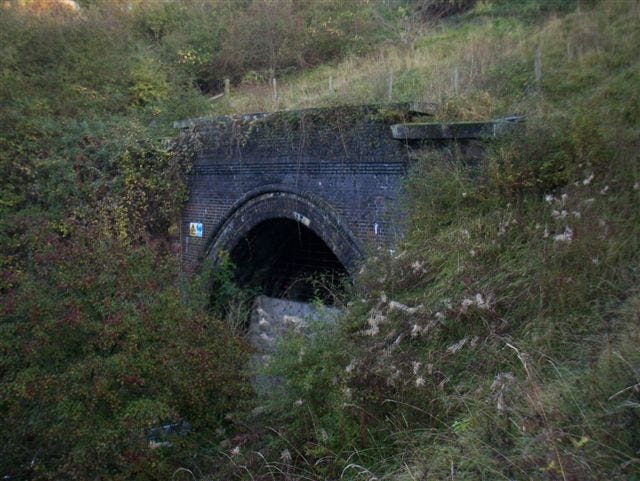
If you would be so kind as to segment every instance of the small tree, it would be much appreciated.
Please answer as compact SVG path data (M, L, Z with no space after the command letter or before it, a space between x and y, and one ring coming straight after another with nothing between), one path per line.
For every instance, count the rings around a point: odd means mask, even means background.
M220 61L227 71L233 76L237 78L247 71L252 70L260 72L269 79L273 78L278 70L296 65L297 59L296 51L302 37L303 31L301 22L294 14L291 0L255 0L247 9L239 15L227 33Z

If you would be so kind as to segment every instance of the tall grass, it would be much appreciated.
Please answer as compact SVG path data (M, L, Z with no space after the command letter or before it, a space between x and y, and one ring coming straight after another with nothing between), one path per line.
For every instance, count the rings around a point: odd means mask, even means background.
M292 391L263 421L300 450L301 456L290 461L290 479L445 479L636 480L640 471L639 305L640 256L640 172L637 134L640 123L638 1L598 3L555 14L532 17L481 4L462 21L430 27L405 46L388 46L373 54L281 80L278 109L337 103L388 101L389 74L393 74L392 100L438 100L441 118L488 118L515 113L528 115L524 129L487 147L486 159L470 171L459 157L424 153L407 181L410 227L396 253L374 255L363 267L348 315L330 341L288 340L274 364ZM268 110L276 106L258 84L235 93L220 109ZM271 438L271 444L257 444L266 459L276 459L284 445Z
M481 119L505 114L526 112L532 107L527 101L528 95L539 91L535 79L535 55L539 49L541 60L541 86L553 93L559 76L569 80L558 83L568 89L588 64L600 56L606 56L619 62L630 61L614 49L617 36L635 36L630 26L638 16L637 1L626 2L602 2L592 9L583 8L564 16L552 16L543 22L515 14L512 10L487 7L479 7L468 15L468 19L423 26L406 41L384 45L367 55L359 57L351 56L333 65L326 65L300 73L294 73L278 79L276 101L271 83L247 83L234 89L230 97L212 105L213 112L220 113L292 109L346 103L373 103L393 101L435 101L441 105L441 116L463 119ZM619 19L617 28L607 22L612 18Z

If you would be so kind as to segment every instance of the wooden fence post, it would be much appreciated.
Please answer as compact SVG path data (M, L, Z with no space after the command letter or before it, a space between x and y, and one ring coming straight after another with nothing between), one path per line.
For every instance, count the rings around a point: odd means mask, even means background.
M453 76L453 87L454 95L458 95L459 91L459 69L457 65L454 67Z
M536 48L534 64L534 71L535 81L538 86L540 86L541 79L542 75L541 52L541 48L539 44L537 48Z
M272 78L273 97L273 101L276 106L277 106L278 100L277 81L275 77Z

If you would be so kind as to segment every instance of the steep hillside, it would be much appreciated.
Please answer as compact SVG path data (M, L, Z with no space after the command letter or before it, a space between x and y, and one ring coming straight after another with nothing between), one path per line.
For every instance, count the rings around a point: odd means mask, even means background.
M640 300L638 291L640 230L640 176L638 148L640 66L636 52L639 45L638 2L603 2L548 14L535 8L549 3L523 3L517 8L498 2L480 5L464 15L433 26L411 38L411 42L282 80L278 85L278 107L294 107L352 100L367 102L416 98L440 103L439 118L490 118L514 114L526 116L526 127L514 135L488 147L488 159L473 169L466 168L455 155L419 159L408 184L411 227L402 246L394 254L379 253L364 265L348 303L350 312L340 326L320 326L312 337L289 336L268 371L286 379L286 387L261 408L267 413L244 420L250 427L227 446L237 448L230 473L242 477L241 468L249 464L253 475L289 479L559 479L564 480L637 479L640 472L639 364ZM221 109L268 109L270 96L247 88L233 95Z
M6 3L0 13L0 254L0 405L3 442L0 448L0 474L6 479L142 479L563 480L640 480L640 262L640 62L639 1L485 0L316 2L276 1L79 1L80 8L54 8L40 0ZM173 141L172 120L203 115L385 101L423 100L437 103L439 119L487 119L517 114L527 117L523 129L489 146L486 161L469 169L454 152L417 159L407 185L410 230L395 253L378 252L364 264L350 292L341 295L348 314L337 324L315 323L312 334L289 334L264 372L280 384L267 399L254 396L245 368L250 352L238 327L249 296L235 285L230 264L213 274L218 290L206 293L210 272L188 282L179 275L176 218L186 194L183 179L197 144L185 137ZM160 425L170 425L182 435L158 434ZM230 78L230 93L212 98L224 90L224 78Z

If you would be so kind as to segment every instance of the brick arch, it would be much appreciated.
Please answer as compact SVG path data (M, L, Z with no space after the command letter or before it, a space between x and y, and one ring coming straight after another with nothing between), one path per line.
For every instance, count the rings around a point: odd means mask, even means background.
M272 190L263 188L245 196L237 202L208 239L206 250L206 256L216 261L221 250L230 251L254 228L264 221L281 218L295 220L308 228L324 241L349 273L353 273L359 260L363 257L363 249L357 238L340 218L339 214L325 201L315 195L283 190Z

